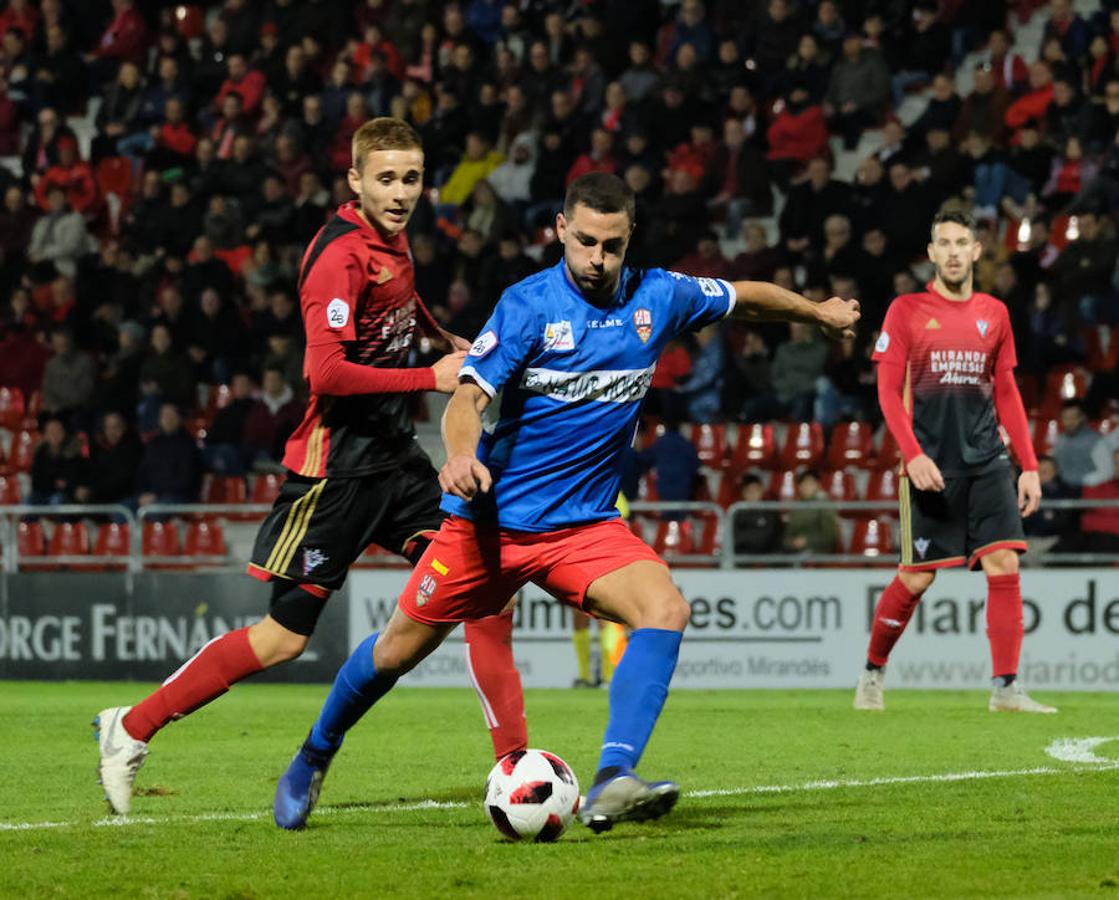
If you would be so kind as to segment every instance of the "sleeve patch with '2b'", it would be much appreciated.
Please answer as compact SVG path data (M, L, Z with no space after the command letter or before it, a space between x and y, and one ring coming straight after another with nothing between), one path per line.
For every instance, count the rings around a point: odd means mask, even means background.
M335 329L344 328L349 321L350 315L350 308L348 303L344 300L340 298L334 298L327 306L326 314L328 327Z

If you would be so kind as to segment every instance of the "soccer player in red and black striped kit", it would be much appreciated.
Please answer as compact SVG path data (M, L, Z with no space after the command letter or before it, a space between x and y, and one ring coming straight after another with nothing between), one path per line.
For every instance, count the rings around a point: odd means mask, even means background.
M881 595L875 611L865 670L859 680L854 703L855 709L884 710L883 681L888 656L938 569L963 565L982 568L988 581L987 624L994 678L989 710L1052 713L1057 710L1036 702L1022 690L1016 678L1024 627L1018 557L1027 547L1020 518L1036 512L1042 495L1024 407L1013 376L1017 360L1007 309L1001 301L973 290L973 267L981 253L970 216L958 210L944 210L934 219L928 253L937 273L925 292L898 296L888 309L873 357L877 364L878 396L886 424L902 452L905 472L900 480L901 560L896 577ZM1008 451L997 430L1003 425L1023 467L1015 488Z
M148 742L161 727L200 708L251 674L301 655L330 593L343 585L349 566L374 542L417 562L443 521L437 474L416 441L409 409L412 395L425 390L453 394L468 341L441 330L415 292L413 267L405 229L421 193L424 157L419 135L401 119L379 118L369 121L355 133L349 185L360 199L342 205L314 239L303 257L299 286L307 344L304 368L311 394L304 419L288 441L283 462L290 473L255 542L248 574L272 584L271 610L260 622L213 639L137 706L105 709L98 715L101 781L114 812L129 812L133 784L146 755ZM466 625L467 660L498 758L527 745L520 679L513 664L511 611ZM448 353L429 368L405 368L417 328Z

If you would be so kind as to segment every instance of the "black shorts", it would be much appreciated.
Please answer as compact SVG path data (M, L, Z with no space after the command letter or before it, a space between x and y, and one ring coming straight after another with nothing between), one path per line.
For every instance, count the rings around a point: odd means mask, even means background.
M976 568L982 556L995 550L1008 549L1025 552L1027 545L1020 516L1013 472L1006 463L993 465L974 474L956 477L945 476L944 492L927 492L914 489L905 475L899 479L899 498L901 529L901 570L918 571L966 565L971 569Z
M248 568L249 574L262 580L283 579L321 589L322 594L340 588L352 563L373 543L403 556L405 545L421 533L438 531L445 516L439 508L441 495L435 471L426 457L412 460L399 468L363 477L310 479L290 473L259 531Z

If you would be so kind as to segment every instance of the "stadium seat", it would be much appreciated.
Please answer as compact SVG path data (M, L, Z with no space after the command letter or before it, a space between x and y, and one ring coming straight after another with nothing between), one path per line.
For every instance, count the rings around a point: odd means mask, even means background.
M36 390L31 393L26 402L22 421L19 428L34 431L38 430L39 426L39 417L42 407L42 391Z
M657 502L659 498L657 490L656 477L655 472L649 471L642 475L638 480L637 500L641 502Z
M821 484L830 499L840 502L851 502L859 499L853 474L845 469L838 469L821 474ZM850 517L857 514L853 511L840 511L841 516Z
M208 477L208 482L203 492L203 502L211 504L238 504L245 503L247 499L247 490L243 476L233 476L213 475Z
M1086 370L1078 366L1062 366L1049 371L1046 378L1040 410L1040 415L1045 418L1050 418L1058 415L1064 402L1071 399L1083 399L1088 389L1089 376Z
M93 549L93 556L101 558L109 559L117 557L129 557L131 550L131 535L129 525L120 523L110 522L101 525L98 530ZM127 566L123 563L114 563L100 566L104 569L123 569Z
M883 559L882 565L894 565L896 561L891 558L895 550L890 521L882 518L856 520L852 536L849 552L872 559Z
M41 439L41 435L37 432L25 430L21 430L14 435L8 457L6 468L9 473L20 472L30 472L32 465L35 451Z
M142 539L142 553L147 568L155 569L184 568L181 564L159 561L152 563L146 563L147 558L160 557L158 558L182 556L182 553L178 528L173 521L155 521L147 520L143 522Z
M822 459L825 445L822 425L817 422L795 423L789 427L780 457L780 465L786 469L794 469L800 467L816 467Z
M881 443L873 461L873 468L877 470L898 468L901 462L901 457L897 442L888 428L883 427Z
M251 504L272 504L278 496L284 481L284 476L271 473L258 476L253 485L251 496Z
M1052 455L1053 447L1060 432L1060 423L1058 418L1054 417L1040 418L1034 423L1033 436L1034 448L1037 456Z
M406 568L411 565L406 559L376 544L370 544L351 568L370 569L368 568Z
M726 426L722 424L697 424L692 429L691 440L696 450L701 464L714 468L719 468L725 465L727 445L726 436Z
M837 470L849 466L864 467L873 455L873 435L869 425L862 422L840 422L832 430L828 451L827 464L830 469Z
M666 521L662 520L658 525L653 544L653 550L666 559L670 559L675 556L689 555L695 552L692 531L692 524L686 520L674 520Z
M41 523L37 521L19 521L17 528L17 549L20 560L26 557L44 557L47 552L46 541ZM45 567L40 563L28 565L20 562L20 569L30 571L41 571Z
M221 523L211 518L203 518L189 523L186 530L183 554L188 557L215 557L224 559L228 551Z
M1112 372L1119 368L1119 329L1105 325L1086 327L1083 332L1086 354L1085 364L1089 371L1096 373L1107 372Z
M114 156L101 159L95 169L94 176L99 192L104 200L108 215L110 232L117 235L122 216L127 210L132 200L132 161L126 157Z
M47 555L51 557L68 556L88 556L90 552L90 544L87 529L83 522L62 521L56 523L48 544ZM55 567L75 569L84 567L73 563L65 563Z
M1112 417L1108 417L1092 422L1092 428L1098 432L1101 436L1106 435L1119 428L1119 421Z
M776 442L773 426L767 423L754 423L737 426L737 439L730 457L730 467L733 472L741 475L751 468L774 469L777 463Z
M231 387L227 384L217 384L210 387L207 406L204 412L208 420L212 421L213 417L217 411L226 407L232 403L234 398Z
M0 387L0 427L14 431L21 428L25 412L25 401L22 391L16 387Z
M725 509L740 499L741 493L740 486L742 477L732 472L726 472L719 475L713 493L715 502Z
M862 511L861 516L871 518L897 517L898 485L899 475L894 468L872 471L867 486L865 499L870 501L890 502L891 507L878 510Z
M17 505L22 502L21 491L18 480L15 475L8 475L0 474L0 505Z
M772 472L767 490L767 499L778 501L791 501L797 499L796 482L796 472L792 470Z
M636 442L636 448L639 450L646 450L653 444L655 440L664 434L666 427L664 423L656 417L648 416L643 418L641 426L639 430Z

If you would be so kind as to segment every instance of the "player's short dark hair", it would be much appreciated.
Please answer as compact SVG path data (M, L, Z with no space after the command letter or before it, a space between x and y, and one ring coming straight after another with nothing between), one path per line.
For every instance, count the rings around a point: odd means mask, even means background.
M949 223L959 224L968 229L974 237L976 229L976 223L974 217L964 209L957 207L948 207L940 210L934 217L929 234L935 234L935 230L938 225Z
M583 205L597 212L604 213L625 212L631 223L635 222L635 194L622 178L612 174L600 172L592 172L576 178L567 189L563 209L565 217L571 218L577 205Z

